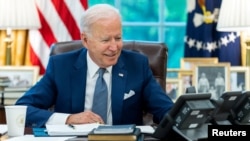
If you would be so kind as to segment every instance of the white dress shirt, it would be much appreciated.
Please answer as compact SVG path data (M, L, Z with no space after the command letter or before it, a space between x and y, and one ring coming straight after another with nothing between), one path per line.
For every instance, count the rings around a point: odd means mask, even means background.
M87 54L87 69L88 67L87 74L86 88L85 95L85 106L84 104L85 110L91 110L92 108L94 93L94 92L96 81L98 77L98 76L97 72L99 68L98 64L97 66L90 57L88 51ZM103 76L108 88L108 105L107 122L106 124L112 125L112 118L111 99L111 82L112 66L109 67L105 69L107 70L104 74L104 76ZM48 120L46 124L65 124L67 119L70 114L60 113L54 113Z

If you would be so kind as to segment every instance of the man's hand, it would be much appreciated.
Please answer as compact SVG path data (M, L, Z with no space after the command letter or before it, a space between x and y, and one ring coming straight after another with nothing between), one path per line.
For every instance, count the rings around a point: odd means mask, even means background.
M84 112L79 113L75 114L71 114L68 118L67 117L66 124L80 124L93 123L97 123L104 124L104 122L100 116L96 114L91 111L86 111Z

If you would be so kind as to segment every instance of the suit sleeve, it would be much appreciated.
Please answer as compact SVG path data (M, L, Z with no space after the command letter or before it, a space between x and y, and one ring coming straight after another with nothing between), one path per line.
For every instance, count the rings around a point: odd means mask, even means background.
M53 60L54 59L50 58L46 71L45 75L43 76L39 82L38 82L26 92L23 96L19 98L15 104L18 105L26 105L28 106L27 110L26 119L26 127L43 127L49 118L53 113L53 112L47 109L51 108L53 106L52 104L55 99L56 95L56 91L53 79L54 74L53 69Z

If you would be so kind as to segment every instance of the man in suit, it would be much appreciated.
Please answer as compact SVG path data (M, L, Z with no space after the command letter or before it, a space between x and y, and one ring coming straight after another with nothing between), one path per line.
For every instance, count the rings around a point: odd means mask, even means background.
M120 124L132 124L143 125L143 113L144 109L153 114L154 123L159 123L163 117L172 107L173 103L155 79L150 68L147 57L135 52L122 50L122 29L121 18L118 10L111 6L106 4L99 4L89 8L85 11L81 20L81 39L84 47L80 50L74 51L59 55L51 56L44 76L28 91L15 103L18 105L28 105L26 120L26 126L33 127L42 127L46 124L73 124L96 123L96 122L115 125ZM107 101L106 108L107 120L104 121L103 118L92 110L93 104L95 84L99 75L97 72L99 68L105 68L104 78L107 86L108 98L102 100ZM47 109L53 106L53 111Z

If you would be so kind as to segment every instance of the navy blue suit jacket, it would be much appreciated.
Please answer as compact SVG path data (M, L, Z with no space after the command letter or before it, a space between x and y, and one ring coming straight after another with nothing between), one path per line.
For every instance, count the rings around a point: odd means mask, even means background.
M38 82L15 103L18 105L28 105L26 120L26 126L39 127L43 127L46 122L53 113L53 112L66 113L78 113L84 111L85 95L86 84L87 62L86 60L87 50L83 48L79 50L70 52L64 54L51 56L45 74L42 79ZM163 117L165 113L169 111L173 104L171 100L155 79L149 66L149 63L147 57L135 52L123 50L118 60L117 64L113 66L112 75L112 84L111 95L113 124L134 124L141 125L143 122L143 110L146 110L154 115L154 122L158 123ZM136 94L124 100L124 94L130 92L132 90ZM47 109L54 105L54 111L50 111Z

